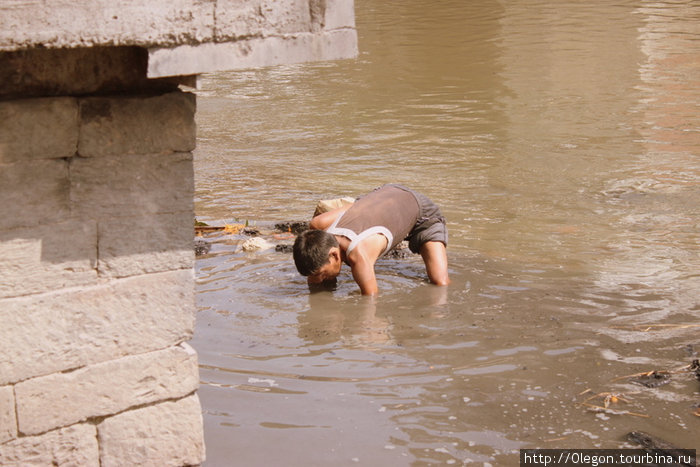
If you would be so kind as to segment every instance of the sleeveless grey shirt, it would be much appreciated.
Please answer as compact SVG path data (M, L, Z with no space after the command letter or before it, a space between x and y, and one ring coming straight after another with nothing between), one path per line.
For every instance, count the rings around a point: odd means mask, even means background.
M381 254L385 254L407 237L417 222L419 214L419 204L412 192L398 185L389 184L380 187L360 198L346 211L340 215L326 231L331 234L344 236L351 240L347 253L351 251L364 239L376 233L384 235L388 240L386 250Z

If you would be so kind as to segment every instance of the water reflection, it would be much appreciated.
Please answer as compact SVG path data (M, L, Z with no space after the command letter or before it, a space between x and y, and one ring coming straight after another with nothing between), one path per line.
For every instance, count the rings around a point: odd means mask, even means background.
M198 102L199 147L196 153L196 212L202 220L262 222L307 219L318 199L361 194L388 181L404 183L434 198L448 218L451 287L437 288L426 283L421 259L379 261L380 300L373 302L360 297L349 274L341 275L334 290L311 294L285 252L241 252L237 236L214 237L211 252L197 260L199 314L194 342L200 356L209 465L227 465L234 454L239 465L303 465L414 465L480 463L516 466L519 447L628 447L624 434L635 428L699 450L692 404L699 402L697 381L680 372L668 385L649 390L620 376L656 369L677 368L698 357L700 271L700 147L698 105L700 54L700 8L697 2L561 2L523 1L369 2L356 0L361 56L356 60L204 76ZM594 395L612 391L626 394L628 402L613 409L644 415L621 415L590 407L602 404Z

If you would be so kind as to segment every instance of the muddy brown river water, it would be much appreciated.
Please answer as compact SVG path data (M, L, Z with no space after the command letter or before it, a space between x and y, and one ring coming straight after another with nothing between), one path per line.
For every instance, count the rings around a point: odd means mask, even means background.
M437 1L355 2L361 53L357 60L299 65L203 76L198 93L195 211L199 220L219 225L245 223L266 231L277 221L308 220L318 199L358 195L386 182L404 183L435 199L448 219L451 286L442 289L427 284L421 258L383 259L376 265L381 296L373 302L361 297L346 267L335 291L310 295L304 279L297 274L289 253L268 250L244 252L240 233L217 233L204 237L212 249L196 260L198 317L193 344L199 353L208 466L329 466L518 465L520 448L633 448L625 434L640 429L685 448L700 449L700 382L684 368L700 355L700 5L695 1ZM664 384L652 389L632 381L628 375L677 369ZM272 244L291 244L291 234L265 237Z

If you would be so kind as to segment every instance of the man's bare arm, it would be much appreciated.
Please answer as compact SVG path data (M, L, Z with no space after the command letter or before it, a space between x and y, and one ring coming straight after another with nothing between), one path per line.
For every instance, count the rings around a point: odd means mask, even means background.
M377 259L387 244L387 238L380 234L375 234L365 239L353 249L348 256L347 261L351 268L353 277L360 288L363 295L375 295L379 292L374 268Z
M373 263L361 259L355 262L351 265L351 269L354 280L359 285L362 295L369 295L373 296L378 294L378 288Z
M351 205L346 205L318 215L311 220L309 227L312 229L321 230L325 230L333 224L340 214L344 212L349 209Z

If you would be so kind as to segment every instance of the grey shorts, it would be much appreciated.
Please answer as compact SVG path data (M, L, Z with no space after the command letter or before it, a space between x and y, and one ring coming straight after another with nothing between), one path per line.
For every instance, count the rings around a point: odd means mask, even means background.
M409 249L414 253L419 253L422 245L427 242L432 241L442 242L446 247L448 242L448 234L446 225L446 221L437 205L425 195L405 187L402 187L413 194L417 201L419 206L419 211L418 220L406 239L409 243Z

